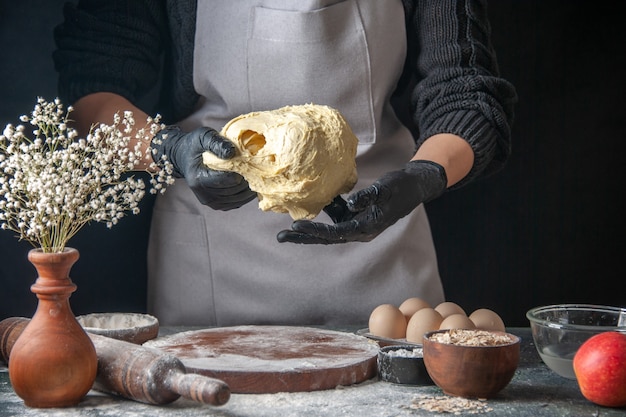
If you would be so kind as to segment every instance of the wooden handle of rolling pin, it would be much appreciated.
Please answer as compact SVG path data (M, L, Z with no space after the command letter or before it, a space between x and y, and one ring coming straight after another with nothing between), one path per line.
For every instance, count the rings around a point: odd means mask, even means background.
M12 317L0 321L0 360L1 360L8 364L10 351L25 327L28 323L30 319L19 317Z
M194 401L212 405L223 405L230 399L230 390L227 384L221 380L196 374L188 374L182 362L174 356L163 354L156 350L103 336L88 333L95 347L98 358L98 370L93 389L122 396L134 400L151 404L166 404L174 401L181 396ZM0 358L8 363L11 348L29 321L25 318L9 318L0 322Z

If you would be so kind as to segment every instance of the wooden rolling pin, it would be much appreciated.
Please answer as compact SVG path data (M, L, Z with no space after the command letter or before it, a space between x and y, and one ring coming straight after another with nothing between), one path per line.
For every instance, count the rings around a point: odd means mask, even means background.
M137 401L152 404L166 404L174 401L180 397L203 403L217 406L225 404L230 399L230 389L226 383L221 380L187 372L182 362L174 356L163 354L153 349L99 335L88 333L95 347L98 358L98 370L93 389L120 396ZM0 359L8 364L11 348L30 320L28 318L14 317L0 321Z

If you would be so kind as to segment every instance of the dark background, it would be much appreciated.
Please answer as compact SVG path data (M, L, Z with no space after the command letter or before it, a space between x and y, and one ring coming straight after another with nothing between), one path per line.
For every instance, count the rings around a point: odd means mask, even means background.
M497 175L441 197L428 206L447 298L470 311L483 306L499 312L508 326L527 326L525 311L536 305L571 302L626 306L623 199L624 143L626 139L626 118L621 104L626 88L624 64L626 30L617 1L536 0L492 0L489 6L493 33L502 75L516 85L519 97L513 129L513 155L505 169ZM97 222L87 226L70 242L82 255L70 273L79 290L70 299L75 314L104 311L145 311L145 254L152 198L145 198L141 215L127 217L110 230ZM38 95L52 100L56 95L56 77L50 56L54 46L50 30L61 20L62 0L0 1L0 127L17 122L20 115L31 111ZM31 246L17 241L12 232L0 231L0 320L11 315L33 316L37 300L29 289L37 274L25 257Z

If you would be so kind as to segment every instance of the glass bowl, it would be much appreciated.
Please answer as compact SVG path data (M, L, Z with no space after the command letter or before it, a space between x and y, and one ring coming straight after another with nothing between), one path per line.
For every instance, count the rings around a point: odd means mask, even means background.
M536 307L530 310L525 314L529 321L535 346L543 362L552 370L565 378L576 379L572 364L573 358L578 349L587 339L596 334L608 331L617 331L626 332L626 308L608 306L584 304L559 304Z

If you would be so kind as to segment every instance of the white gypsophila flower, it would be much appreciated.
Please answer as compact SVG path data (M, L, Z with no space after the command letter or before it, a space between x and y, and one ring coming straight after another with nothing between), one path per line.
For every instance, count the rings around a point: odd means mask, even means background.
M161 128L159 116L147 119L145 128L135 129L136 124L132 112L127 111L121 116L115 113L113 125L101 124L92 128L86 138L80 138L69 122L70 107L65 111L59 98L50 103L39 97L31 115L20 116L20 122L32 124L31 139L27 135L25 126L7 124L0 136L0 229L10 230L17 233L19 238L26 240L48 252L63 250L68 241L86 224L92 221L102 222L111 227L119 222L127 213L138 214L140 201L145 195L145 183L131 174L151 151L141 152L143 144ZM150 193L162 193L173 181L171 164L164 160L156 164L150 160ZM138 145L130 148L133 138Z

